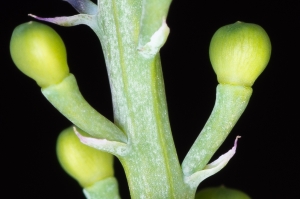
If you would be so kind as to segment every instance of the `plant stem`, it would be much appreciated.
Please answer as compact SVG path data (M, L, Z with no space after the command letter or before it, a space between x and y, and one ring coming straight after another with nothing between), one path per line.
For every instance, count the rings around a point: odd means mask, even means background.
M181 168L177 156L170 128L165 95L163 79L159 55L148 59L140 55L137 50L137 45L139 33L141 10L141 1L126 1L104 0L100 2L100 9L97 22L99 27L95 31L101 42L105 58L112 93L114 117L114 123L127 134L128 140L129 151L126 156L118 157L124 167L128 182L131 196L132 199L151 198L174 198L181 199L194 197L194 190L191 190L184 182Z
M141 77L134 76L127 81L132 85L143 84L148 86L137 88L137 87L130 89L130 93L126 93L126 97L128 112L128 120L124 125L127 130L129 143L128 144L131 148L128 156L120 158L126 173L131 193L131 198L186 198L190 198L191 191L184 183L181 169L178 160L169 124L162 76L159 57L150 65L146 66L143 70L145 75Z
M118 183L115 177L110 177L95 183L91 186L84 189L83 190L84 193L87 199L120 199L118 188Z
M182 164L183 171L185 176L189 176L198 171L202 170L206 165L217 150L224 141L242 114L247 106L252 93L252 88L240 86L224 84L219 84L217 88L217 92L215 105L213 110L208 120L200 134L189 151L184 160Z
M115 126L112 122L107 119L88 104L81 94L78 87L75 77L71 74L60 83L42 89L42 92L52 105L57 109L67 118L74 124L90 134L91 135L98 138L104 138L110 140L123 142L124 143L127 139L123 132Z

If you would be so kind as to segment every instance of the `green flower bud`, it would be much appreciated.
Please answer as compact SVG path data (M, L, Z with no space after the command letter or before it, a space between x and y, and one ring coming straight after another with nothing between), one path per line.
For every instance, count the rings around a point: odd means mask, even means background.
M16 27L13 32L10 43L10 51L13 61L18 68L25 74L35 80L40 87L44 88L54 84L60 83L69 73L69 69L67 63L66 54L66 50L63 42L59 35L50 27L46 25L36 22L31 21L27 23L22 24Z
M246 194L238 190L234 189L227 188L223 186L219 187L207 188L201 190L198 192L197 193L195 199L250 199L250 197Z
M248 23L236 22L236 23L224 26L218 29L213 36L210 44L209 53L210 59L214 70L217 75L218 82L224 84L229 84L246 86L251 87L259 75L263 72L269 61L271 53L271 42L265 30L259 25Z
M113 155L105 152L103 152L85 145L81 143L79 139L74 132L73 128L70 127L61 132L58 138L56 147L58 159L61 165L66 172L71 176L78 181L81 186L85 188L91 186L95 183L108 177L112 177L114 175L113 162ZM81 135L88 135L81 130L77 128Z

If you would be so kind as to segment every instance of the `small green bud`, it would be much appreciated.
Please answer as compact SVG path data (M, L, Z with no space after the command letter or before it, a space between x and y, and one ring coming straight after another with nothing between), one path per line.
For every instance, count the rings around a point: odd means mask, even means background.
M54 84L60 83L69 73L69 69L67 63L66 54L66 50L63 42L59 35L50 27L41 23L31 21L27 23L22 24L16 27L13 32L10 43L10 51L13 61L18 68L26 75L30 77L35 80L40 87L44 88Z
M250 197L246 194L241 191L234 189L227 188L223 186L219 187L217 187L207 188L203 189L198 192L197 193L195 199L250 199Z
M236 22L236 23L227 25L219 28L213 36L210 44L209 53L210 59L214 70L217 75L218 82L224 84L229 84L246 86L251 87L259 75L263 72L269 61L271 53L271 42L266 32L261 26L250 23Z
M91 186L95 183L108 177L112 177L114 175L113 162L113 155L105 152L100 151L91 147L85 145L81 143L79 139L74 132L73 128L71 127L61 132L58 138L56 148L58 159L61 165L68 174L78 181L81 186L85 188ZM88 135L81 130L77 128L81 135Z

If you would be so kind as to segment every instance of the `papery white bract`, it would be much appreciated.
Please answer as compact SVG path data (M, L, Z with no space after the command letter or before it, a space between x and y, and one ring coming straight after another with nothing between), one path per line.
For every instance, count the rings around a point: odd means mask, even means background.
M196 188L202 181L218 172L219 171L224 167L226 166L226 165L233 156L235 154L237 146L237 140L242 136L237 136L235 140L234 145L228 152L222 155L216 160L209 164L205 166L203 170L193 173L192 175L185 178L185 182L191 186L192 188Z

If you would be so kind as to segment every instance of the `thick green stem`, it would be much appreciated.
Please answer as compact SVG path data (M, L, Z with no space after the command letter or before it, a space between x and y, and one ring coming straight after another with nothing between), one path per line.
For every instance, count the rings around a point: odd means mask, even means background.
M170 128L165 97L163 81L159 56L155 61L146 66L142 69L145 75L141 77L136 76L127 81L134 85L143 84L148 86L137 87L127 90L131 92L126 94L128 113L128 122L123 125L128 126L128 134L129 140L128 145L131 145L130 151L126 157L120 158L127 176L132 198L191 198L192 192L187 185L184 185L182 173L178 160Z
M185 176L189 176L198 171L202 170L206 165L209 161L213 155L223 142L226 138L242 114L247 106L252 93L252 88L248 87L239 86L233 85L227 85L219 84L217 88L216 100L214 108L208 120L200 134L189 151L184 160L182 164L183 171Z
M97 22L98 28L94 29L101 42L106 62L112 95L114 112L114 123L125 132L128 138L127 146L129 147L127 155L118 157L123 165L128 181L131 197L136 199L145 198L174 198L181 199L194 197L194 190L191 190L184 182L181 168L177 156L170 128L167 110L163 80L159 55L157 55L152 58L146 58L140 55L137 50L141 13L141 2L132 0L125 1L107 0L101 1L99 14Z

